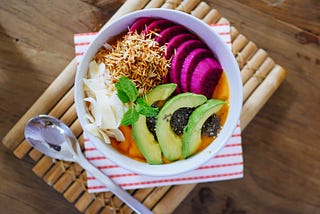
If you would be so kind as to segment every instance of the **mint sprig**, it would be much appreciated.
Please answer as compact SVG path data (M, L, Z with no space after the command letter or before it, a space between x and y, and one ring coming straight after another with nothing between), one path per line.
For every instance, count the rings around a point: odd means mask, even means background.
M130 125L137 121L139 118L139 113L134 109L136 108L129 108L127 112L124 115L121 122L121 125Z
M119 79L115 86L116 86L117 92L119 98L123 103L127 103L132 102L133 104L123 116L121 123L121 125L130 125L136 122L139 118L139 113L148 117L156 116L159 110L160 109L149 106L142 97L138 98L138 91L134 83L128 78L123 76L119 78Z
M137 99L138 95L138 91L135 85L129 78L122 76L122 78L121 76L115 85L115 86L117 90L119 99L124 103L133 102Z
M135 108L139 113L148 117L156 116L158 114L159 110L160 109L156 108L150 106L145 102L143 98L139 98L136 100L136 104Z

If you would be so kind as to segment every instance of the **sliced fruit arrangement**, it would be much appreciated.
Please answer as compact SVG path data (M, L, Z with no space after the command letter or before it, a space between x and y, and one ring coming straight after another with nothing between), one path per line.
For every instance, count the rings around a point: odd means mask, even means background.
M169 74L170 80L170 81L179 85L177 92L178 93L182 92L181 91L180 88L180 78L181 74L182 66L185 60L185 59L189 53L190 52L198 48L205 48L205 44L202 42L198 40L189 40L180 45L177 49L172 61ZM191 81L196 81L192 79L191 79Z
M164 19L154 19L143 17L136 20L130 29L131 33L137 29L138 34L143 31L144 35L153 31L156 35L155 41L161 45L165 45L167 49L165 57L168 59L172 58L171 65L166 82L177 83L176 93L185 92L190 92L199 94L203 94L208 98L210 98L219 79L222 72L222 68L219 63L215 58L213 53L209 49L204 42L183 26L174 23ZM207 77L211 87L207 87L209 84L203 84ZM198 75L192 75L199 71L202 73ZM205 58L211 59L202 61L200 60ZM198 63L202 63L195 69ZM201 78L200 83L198 78ZM187 87L192 85L194 83L192 87ZM144 28L144 30L140 29Z
M224 100L212 99L216 86L222 93L227 86L221 86L222 67L206 44L192 32L180 25L165 19L143 17L138 19L130 26L128 32L100 49L93 59L94 63L101 68L98 74L93 75L99 80L99 84L96 88L89 84L88 88L95 88L86 92L87 96L85 100L88 104L88 109L91 123L96 124L96 115L102 115L92 103L96 103L97 95L102 94L106 96L117 94L117 103L122 102L121 105L127 107L121 112L117 111L117 126L112 130L128 130L120 127L128 127L132 131L124 133L121 144L121 152L128 150L133 141L139 152L135 152L135 157L143 157L150 164L161 164L187 158L203 149L202 138L206 136L213 140L217 135L224 123L224 119L220 115L227 115L228 107L228 97ZM110 130L95 126L95 136L103 135L104 140L110 136ZM110 110L108 114L112 114L112 110L116 110L119 105L109 102ZM88 79L84 79L84 83L97 82L89 72ZM114 118L110 115L105 115L105 118ZM132 133L129 137L126 133ZM130 142L130 145L123 142Z
M129 29L130 33L131 32L135 31L140 34L141 32L145 30L146 26L150 24L150 23L154 21L154 19L152 18L147 17L144 17L140 18L136 21L135 22Z
M156 19L156 20L152 22L148 25L147 26L143 33L146 34L147 34L151 31L158 33L159 33L164 30L171 26L176 25L172 22L164 19Z
M190 91L190 83L191 77L199 61L205 58L213 58L212 52L206 49L202 48L197 48L189 53L184 61L182 66L180 78L181 88L182 92L185 92Z
M207 100L205 96L191 93L182 93L175 96L165 103L165 105L161 109L157 117L156 128L156 135L161 148L164 155L167 160L171 161L175 161L181 157L182 147L182 141L181 137L175 134L170 125L171 118L174 112L181 108L185 107L194 108L202 104Z
M185 128L182 140L182 158L186 158L195 153L196 153L201 144L201 131L203 126L210 116L211 116L219 111L225 103L224 101L212 99L207 101L207 102L196 109L193 112L190 116L188 123Z
M204 58L198 63L191 76L190 89L193 93L202 94L206 96L207 97L211 97L216 85L217 85L220 78L221 77L222 69L220 65L215 59L211 58Z
M170 162L183 158L187 158L197 152L201 145L201 136L203 131L212 130L205 127L219 127L215 131L220 130L220 120L209 120L212 115L218 112L225 103L225 101L211 99L207 100L206 96L187 92L171 96L177 85L172 83L159 85L142 97L137 98L138 90L131 86L135 85L123 76L116 85L119 97L124 103L131 102L136 102L127 112L122 119L122 125L132 125L132 135L141 153L149 164L162 164L164 159ZM147 117L155 117L155 123L152 127L147 122ZM218 133L207 133L206 135L211 135L216 136ZM151 132L155 127L155 133Z
M155 41L159 43L161 45L163 45L170 41L173 37L184 33L188 33L187 29L181 26L174 25L174 26L169 27L160 32L160 34L156 39Z
M192 40L196 38L195 36L189 33L185 33L174 36L172 39L170 39L167 45L166 56L165 54L166 59L170 59L174 54L175 50L182 44L187 41Z
M145 158L148 163L153 164L162 164L162 154L160 146L156 140L154 136L150 131L147 125L147 117L141 114L140 113L138 120L132 124L132 129L133 137L135 140L139 149ZM168 99L175 89L177 85L173 84L166 84L164 85L160 85L148 92L143 99L150 106L155 102Z

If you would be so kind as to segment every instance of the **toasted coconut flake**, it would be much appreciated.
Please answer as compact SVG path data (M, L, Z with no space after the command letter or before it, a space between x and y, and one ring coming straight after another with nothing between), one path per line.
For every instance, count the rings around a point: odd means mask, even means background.
M110 71L112 82L116 82L122 76L126 76L134 81L141 95L158 85L162 83L168 73L170 66L170 60L165 59L166 46L161 46L153 39L156 33L152 32L146 35L133 32L125 35L112 46L112 49L103 47L99 50L94 59L98 63L103 62L108 70Z

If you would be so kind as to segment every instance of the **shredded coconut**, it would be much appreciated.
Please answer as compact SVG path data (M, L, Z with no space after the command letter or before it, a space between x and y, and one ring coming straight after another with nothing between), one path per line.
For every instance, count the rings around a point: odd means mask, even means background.
M107 45L101 48L95 56L94 59L97 63L104 63L112 78L112 82L116 82L121 76L125 76L131 79L136 85L140 94L144 94L151 89L160 84L162 84L169 71L170 65L170 60L165 59L166 46L160 46L154 39L155 33L151 32L146 35L133 32L125 35L116 41L112 46L107 49Z

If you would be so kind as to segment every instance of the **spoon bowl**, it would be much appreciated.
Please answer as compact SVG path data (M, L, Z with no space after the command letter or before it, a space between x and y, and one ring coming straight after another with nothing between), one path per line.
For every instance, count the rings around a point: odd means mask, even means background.
M25 135L26 139L31 145L44 154L50 157L61 160L68 161L76 161L76 158L74 152L71 148L73 149L72 142L77 142L76 138L69 128L63 123L57 119L47 115L40 115L31 119L30 119L25 128Z
M29 144L44 154L52 158L67 161L76 162L93 175L100 181L112 192L135 211L138 213L153 213L148 209L131 195L126 191L112 181L111 179L96 168L85 158L81 150L79 143L77 139L73 133L66 124L55 118L51 116L47 115L40 115L30 119L26 125L24 133L26 139Z

